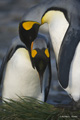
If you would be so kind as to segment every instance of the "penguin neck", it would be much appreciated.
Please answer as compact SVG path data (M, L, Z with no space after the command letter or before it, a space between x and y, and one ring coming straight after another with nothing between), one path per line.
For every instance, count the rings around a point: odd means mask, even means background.
M53 16L49 23L48 22L49 26L50 35L53 47L56 59L57 63L58 61L58 57L60 48L63 40L66 32L69 26L69 24L65 17L63 13L59 11L55 11L55 15L53 11Z
M27 48L30 58L31 63L33 68L34 68L33 59L32 61L31 53L31 49L32 48L28 47Z

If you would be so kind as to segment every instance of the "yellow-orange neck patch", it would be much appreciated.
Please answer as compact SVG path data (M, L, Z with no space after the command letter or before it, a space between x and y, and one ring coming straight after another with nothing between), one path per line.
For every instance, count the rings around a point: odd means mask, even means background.
M37 53L37 51L36 50L32 50L31 55L33 59L36 55Z
M33 48L33 41L31 44L31 52Z
M30 30L33 26L35 23L38 24L40 23L36 22L32 21L27 22L29 21L25 22L23 22L22 25L25 30Z
M49 56L49 52L47 48L45 51L46 56L49 58L50 54Z

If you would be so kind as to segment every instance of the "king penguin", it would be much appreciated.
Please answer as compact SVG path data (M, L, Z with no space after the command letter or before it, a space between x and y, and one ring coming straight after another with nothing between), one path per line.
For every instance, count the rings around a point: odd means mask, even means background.
M67 2L62 0L62 1L58 2L58 0L54 1L53 2L53 6L46 10L43 14L42 18L41 19L41 24L48 23L49 29L49 33L51 38L52 44L54 51L56 59L57 65L58 74L59 82L62 88L66 91L67 91L71 98L76 102L78 102L80 99L80 61L79 63L80 55L80 36L80 19L79 21L80 15L78 11L80 10L80 2L79 0L75 1L76 0L70 1L68 0ZM71 3L73 4L70 4Z
M49 88L47 91L46 88L51 85L50 84L49 78L48 81L46 81L45 76L47 76L46 74L46 70L49 64L49 57L48 41L45 36L39 34L37 38L37 32L39 27L36 23L32 22L24 21L19 24L19 33L21 41L26 45L23 45L19 44L14 46L12 45L9 50L3 61L2 65L1 66L1 70L0 83L2 80L2 99L5 100L12 99L17 100L20 98L17 96L23 97L28 96L33 97L37 99L42 101L46 101L48 96Z

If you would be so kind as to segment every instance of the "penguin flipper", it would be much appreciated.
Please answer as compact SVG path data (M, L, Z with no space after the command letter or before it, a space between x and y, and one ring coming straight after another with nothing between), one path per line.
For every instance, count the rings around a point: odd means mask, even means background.
M2 82L3 74L7 63L13 55L16 50L21 47L25 48L25 45L19 44L15 45L17 44L12 44L8 50L2 61L2 63L0 69L0 85Z
M69 76L70 66L75 53L76 48L80 40L80 30L75 28L71 26L70 26L66 34L60 49L58 63L58 73L59 81L62 86L64 89L67 88L69 80Z

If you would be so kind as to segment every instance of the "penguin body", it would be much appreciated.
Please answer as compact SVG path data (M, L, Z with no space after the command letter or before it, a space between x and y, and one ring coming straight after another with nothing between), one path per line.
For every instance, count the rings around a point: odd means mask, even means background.
M3 100L5 98L17 99L19 97L17 96L25 97L23 96L28 96L36 98L38 98L41 93L40 86L40 82L38 74L38 72L32 67L28 51L24 48L18 48L8 62L6 68L5 77L4 75L3 89L2 96Z
M20 43L16 45L14 41L8 52L6 56L5 56L1 67L0 82L2 82L2 99L5 100L11 99L18 100L19 100L19 97L17 96L23 97L28 96L33 97L39 100L43 101L47 100L47 98L48 94L44 93L46 92L46 87L49 85L47 84L46 83L46 79L48 83L49 78L45 79L47 67L48 67L48 61L46 64L44 72L42 78L43 79L42 86L42 93L41 90L40 79L38 70L36 68L36 64L34 60L32 60L31 52L27 49L25 45ZM46 37L42 35L38 35L38 38L36 38L36 42L37 40L38 42L33 43L33 45L31 47L32 50L35 50L37 48L39 49L37 52L37 58L38 58L38 51L39 51L43 51L42 52L43 53L45 52L40 49L47 49L47 41ZM38 43L41 43L42 48L39 45L39 48L37 47ZM41 55L39 59L41 59L46 54L43 54L43 56ZM42 43L40 42L39 41L42 41ZM19 37L18 39L20 40ZM49 74L48 72L47 74Z
M74 100L75 101L76 101L80 100L80 69L79 71L80 67L80 60L79 62L80 56L80 52L79 54L80 48L80 41L76 48L73 59L71 63L69 74L69 79L68 86L65 90L69 93Z
M80 98L80 74L79 70L80 68L80 64L79 60L80 56L79 52L80 48L79 37L80 39L80 32L78 24L79 24L79 18L78 20L79 15L76 19L75 17L77 14L72 15L74 18L74 19L72 19L71 15L69 16L67 15L69 15L68 11L64 12L63 9L59 9L58 7L56 11L55 8L51 8L45 12L42 17L42 24L47 22L49 26L49 32L51 37L52 43L56 58L58 71L59 82L62 88L68 92L70 96L75 100L73 101L78 101ZM74 22L74 20L75 18L75 22L77 19L77 23L73 24ZM64 13L68 12L67 13L67 14Z

